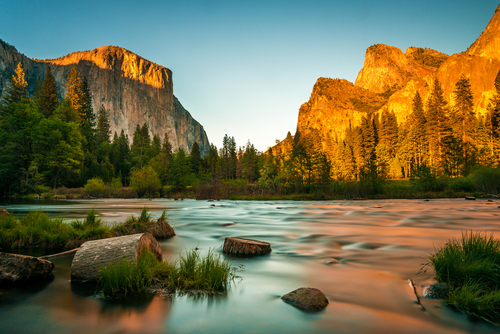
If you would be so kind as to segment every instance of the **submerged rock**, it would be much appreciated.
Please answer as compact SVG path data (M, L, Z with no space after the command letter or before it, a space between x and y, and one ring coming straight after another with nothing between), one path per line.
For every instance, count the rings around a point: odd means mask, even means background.
M323 310L330 303L326 297L323 292L315 288L303 287L288 293L281 297L283 301L306 312L317 312Z
M249 239L240 238L232 237L226 237L223 248L223 252L229 254L241 256L259 256L269 254L271 251L271 247L269 243L261 241Z
M52 262L34 257L0 252L0 284L16 284L28 282L35 280L39 281L53 277L52 276L52 272L54 265Z
M443 299L447 297L448 285L449 284L441 282L439 283L435 283L430 285L425 288L423 292L423 296L428 299Z

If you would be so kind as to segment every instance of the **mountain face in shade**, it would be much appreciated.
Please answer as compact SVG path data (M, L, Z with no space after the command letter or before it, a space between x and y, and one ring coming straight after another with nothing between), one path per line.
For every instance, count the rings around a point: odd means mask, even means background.
M181 104L173 94L172 72L167 68L149 61L123 48L112 46L105 46L89 51L75 52L61 58L48 60L41 60L31 59L17 52L15 48L0 40L0 91L4 90L10 81L18 62L22 63L31 92L34 88L38 77L44 79L46 67L50 66L53 75L60 89L61 95L64 95L64 83L73 65L77 68L81 75L87 78L93 98L93 107L96 114L102 104L106 108L111 126L111 131L119 134L122 130L132 139L136 126L147 123L151 134L158 134L162 140L166 132L174 149L180 148L189 151L194 142L198 143L202 154L207 153L210 145L206 134L203 128Z
M331 139L342 139L347 128L359 125L362 117L375 113L379 114L385 110L394 112L399 124L404 123L411 112L412 102L417 90L425 102L436 77L440 81L448 104L453 105L453 93L456 83L462 74L469 78L474 97L474 105L476 113L484 115L489 102L495 91L494 80L500 69L500 4L487 27L477 40L464 52L450 56L431 49L411 47L404 53L398 48L381 44L373 45L367 49L363 68L359 73L354 84L344 80L319 78L315 84L309 101L300 107L295 140L315 129L319 130L324 146Z

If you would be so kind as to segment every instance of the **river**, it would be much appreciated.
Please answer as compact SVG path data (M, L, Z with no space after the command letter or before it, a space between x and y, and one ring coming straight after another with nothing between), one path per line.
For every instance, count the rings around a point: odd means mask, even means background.
M226 294L208 297L178 296L172 299L157 297L127 303L102 300L97 292L82 289L70 283L71 255L55 258L54 280L42 286L20 289L0 289L0 333L298 333L499 333L498 327L470 318L435 300L422 299L425 311L418 305L408 279L414 279L419 295L424 287L432 282L432 272L418 273L428 255L451 238L460 238L463 231L478 231L492 233L500 239L500 201L451 199L423 200L380 200L304 202L282 201L214 201L132 200L111 199L107 200L74 200L7 205L7 210L21 214L40 207L53 216L69 218L83 217L93 207L105 221L122 222L131 214L138 214L145 205L158 217L165 208L178 236L161 242L164 258L175 258L181 252L197 247L206 252L212 248L220 249L227 235L261 240L271 243L272 253L266 256L248 259L231 259L233 265L243 264L245 269ZM322 290L330 301L326 309L318 313L305 313L281 301L280 296L299 287L313 287Z

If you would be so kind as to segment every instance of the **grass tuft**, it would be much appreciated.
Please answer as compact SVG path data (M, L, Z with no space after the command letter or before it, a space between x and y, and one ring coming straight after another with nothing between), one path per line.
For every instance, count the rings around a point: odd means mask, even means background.
M100 286L102 287L102 295L106 298L118 299L133 295L152 293L153 282L162 289L172 292L198 291L209 292L224 291L233 280L239 278L236 273L242 270L242 266L232 267L228 261L215 254L211 249L205 256L201 256L198 250L192 250L180 255L178 259L172 262L164 261L158 261L152 253L145 249L137 262L122 260L110 264L101 270Z
M97 215L94 209L90 210L84 219L67 222L60 218L50 218L44 211L30 211L28 215L21 217L15 217L12 215L0 215L0 248L13 249L36 247L44 249L60 250L78 247L86 241L94 240L123 235L146 232L147 228L154 225L155 221L145 207L138 217L133 216L127 219L125 223L116 225L112 228L103 222ZM167 214L165 210L158 221L163 222L168 222Z
M500 240L496 239L491 235L484 235L480 233L465 232L459 240L453 239L449 241L441 248L429 256L429 261L422 269L429 267L434 268L434 276L437 281L447 283L449 288L448 295L446 302L460 310L494 323L500 324Z

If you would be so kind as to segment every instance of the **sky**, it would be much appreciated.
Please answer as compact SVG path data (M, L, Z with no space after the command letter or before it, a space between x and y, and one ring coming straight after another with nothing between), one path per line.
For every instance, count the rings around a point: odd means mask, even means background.
M278 139L284 139L289 130L294 135L300 106L308 101L314 84L319 77L341 78L354 82L363 65L365 52L370 45L381 43L397 47L404 51L411 46L432 48L450 55L464 51L477 39L488 23L498 5L498 0L414 1L317 0L297 1L252 0L248 1L229 0L95 1L0 0L0 38L28 57L42 59L57 58L75 51L91 50L104 45L113 45L125 48L147 59L170 69L173 73L174 94L195 119L202 124L211 143L220 148L225 134L234 137L238 146L246 145L248 139L261 152Z

